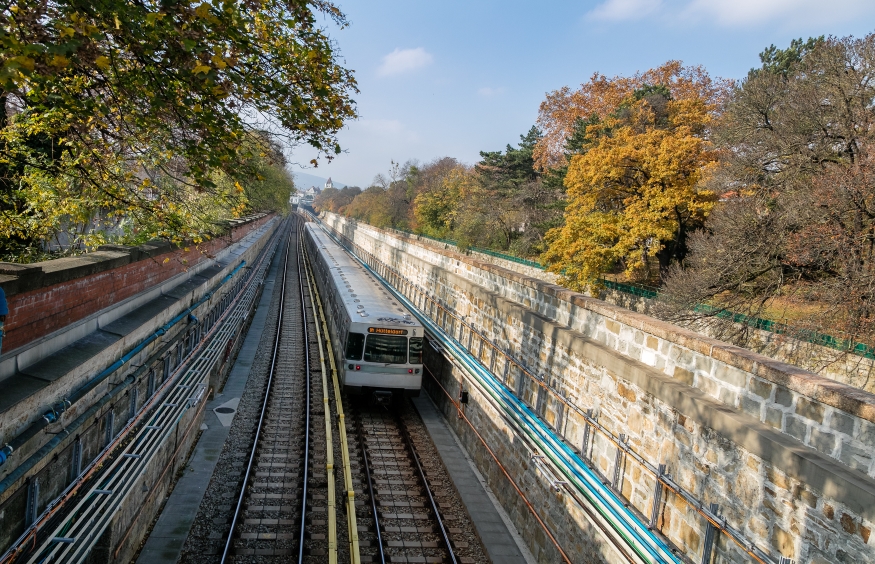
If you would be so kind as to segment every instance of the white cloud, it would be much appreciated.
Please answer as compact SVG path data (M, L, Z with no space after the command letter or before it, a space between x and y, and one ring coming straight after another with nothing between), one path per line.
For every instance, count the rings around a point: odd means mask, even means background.
M390 76L400 74L418 69L427 66L433 62L433 56L420 47L413 49L400 49L396 48L393 52L383 57L382 63L377 72L379 76Z
M662 6L662 0L607 0L600 4L586 15L591 19L609 21L618 21L639 19L653 13Z
M480 97L489 98L497 96L504 92L504 88L500 87L496 88L488 87L479 88L477 92Z
M864 0L831 0L827 2L820 0L692 0L684 11L686 15L692 16L698 19L712 19L724 26L737 26L762 24L776 21L791 24L815 24L829 21L846 20L871 10L871 2Z

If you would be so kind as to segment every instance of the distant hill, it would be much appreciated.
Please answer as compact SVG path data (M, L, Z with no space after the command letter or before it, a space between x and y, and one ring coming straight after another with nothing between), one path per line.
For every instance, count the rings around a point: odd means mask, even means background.
M320 188L323 188L327 180L327 178L316 176L302 172L296 171L293 172L297 189L304 190L312 186L316 186ZM342 188L348 186L332 178L333 187Z

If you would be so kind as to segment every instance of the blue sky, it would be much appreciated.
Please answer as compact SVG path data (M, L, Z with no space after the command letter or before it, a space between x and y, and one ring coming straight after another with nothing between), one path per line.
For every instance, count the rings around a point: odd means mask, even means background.
M758 62L757 54L770 44L785 48L793 38L823 35L862 36L875 31L875 0L642 0L566 1L462 1L341 0L338 4L352 24L341 31L325 20L325 27L336 42L346 67L355 70L361 92L356 97L360 119L349 123L338 138L347 152L318 167L292 168L352 185L368 186L375 175L389 170L391 161L430 160L449 155L469 164L476 163L481 150L500 150L518 140L536 120L539 105L547 93L567 85L574 88L597 71L609 76L633 74L672 59L705 66L713 77L740 78ZM314 155L304 147L291 154L294 162L307 163Z

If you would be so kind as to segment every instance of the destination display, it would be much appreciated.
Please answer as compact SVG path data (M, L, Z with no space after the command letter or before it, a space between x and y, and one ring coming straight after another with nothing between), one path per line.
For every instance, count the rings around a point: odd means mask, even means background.
M383 334L394 335L407 335L408 331L405 329L397 329L387 328L373 327L369 327L368 330L369 333Z

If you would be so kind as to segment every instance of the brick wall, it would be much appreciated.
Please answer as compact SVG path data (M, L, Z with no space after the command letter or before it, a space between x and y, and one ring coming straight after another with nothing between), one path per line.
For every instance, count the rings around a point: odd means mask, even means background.
M269 214L251 217L248 221L238 219L230 226L228 234L189 248L174 248L165 243L152 243L136 247L106 246L85 255L25 265L0 263L0 286L6 292L10 313L7 319L2 347L3 353L14 350L161 283L208 259L224 248L262 226L274 216Z

